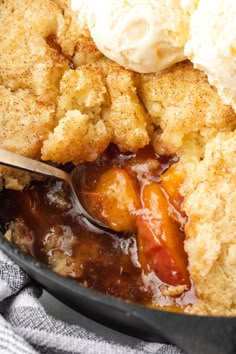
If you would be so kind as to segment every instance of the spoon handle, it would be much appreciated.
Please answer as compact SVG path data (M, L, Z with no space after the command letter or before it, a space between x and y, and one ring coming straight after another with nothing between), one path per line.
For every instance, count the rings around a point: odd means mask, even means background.
M77 207L80 212L85 218L85 223L88 221L91 225L95 226L94 231L99 232L105 231L117 235L118 233L112 230L107 226L98 220L93 218L84 208L80 202L75 188L74 187L71 177L69 174L59 169L36 160L31 159L3 149L0 149L0 164L34 173L43 175L45 176L57 178L67 182L70 188L71 195Z
M34 173L43 175L51 177L56 177L60 179L65 180L69 183L70 183L70 176L65 172L59 169L49 165L20 155L3 149L0 149L0 164Z

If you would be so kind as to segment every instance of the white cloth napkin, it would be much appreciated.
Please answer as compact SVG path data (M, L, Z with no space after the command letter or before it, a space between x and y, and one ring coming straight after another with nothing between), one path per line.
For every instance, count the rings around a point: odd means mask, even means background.
M0 354L34 354L38 353L53 354L66 354L70 353L91 354L154 354L182 354L175 346L141 341L133 348L115 343L109 342L101 338L79 326L67 324L48 315L38 300L42 292L39 286L36 286L26 274L10 259L0 250Z

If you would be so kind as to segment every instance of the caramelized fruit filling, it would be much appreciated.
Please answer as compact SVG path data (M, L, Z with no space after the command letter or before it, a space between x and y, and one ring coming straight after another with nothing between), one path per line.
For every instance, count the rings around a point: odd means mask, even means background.
M187 270L187 257L184 250L184 234L183 229L186 219L181 207L182 199L179 190L183 176L178 175L175 170L176 157L158 157L151 147L147 147L134 154L123 154L112 144L96 162L81 165L80 189L82 202L90 213L120 233L116 236L94 230L78 212L73 205L66 186L61 182L53 180L32 184L30 188L22 192L4 190L0 197L5 206L0 212L1 225L7 230L6 237L26 252L47 264L60 274L77 280L84 285L125 300L150 306L180 309L195 301L192 283Z

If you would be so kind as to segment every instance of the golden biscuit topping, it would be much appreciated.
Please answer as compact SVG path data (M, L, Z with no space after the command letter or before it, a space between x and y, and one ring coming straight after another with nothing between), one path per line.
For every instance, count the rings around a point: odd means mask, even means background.
M101 156L110 144L115 144L123 154L135 154L151 142L159 159L167 155L176 158L174 167L159 174L159 180L143 188L143 202L153 213L151 219L157 219L156 210L152 210L150 194L163 199L163 192L177 209L180 203L183 208L178 216L187 218L187 224L178 221L185 230L184 246L188 256L188 269L199 299L198 303L185 308L186 312L217 315L236 315L235 257L236 163L236 117L232 107L223 104L215 88L210 85L205 74L195 69L189 61L184 61L160 73L140 74L125 69L102 55L96 47L87 29L78 22L78 14L71 9L69 0L0 1L0 147L29 157L59 164L93 162ZM0 166L0 186L21 191L35 176ZM60 259L53 258L49 260L59 272L67 264L70 273L76 272L69 256L62 258L60 236L65 231L53 227L48 234L49 243L57 246ZM173 279L169 287L162 288L163 296L178 296L190 286L185 267L186 263L173 253L171 259L176 260L183 282L177 285ZM146 241L141 242L146 254L153 255L150 245L152 230L147 222L147 216L144 212L139 218L140 228L147 236ZM20 221L18 226L10 223L8 237L19 241L19 232L27 233L27 227ZM182 250L178 238L172 239L172 227L168 226L169 234L167 242L172 252L175 247ZM97 191L107 199L103 186L98 185ZM78 242L70 233L66 233L66 239ZM101 258L98 244L94 249L94 254ZM133 230L136 226L128 218L127 225ZM119 212L130 210L124 202ZM109 186L114 184L109 178L104 183ZM155 185L160 182L165 192ZM134 168L144 168L142 163ZM50 246L45 240L45 249ZM163 216L166 211L160 208ZM120 201L124 195L120 192Z

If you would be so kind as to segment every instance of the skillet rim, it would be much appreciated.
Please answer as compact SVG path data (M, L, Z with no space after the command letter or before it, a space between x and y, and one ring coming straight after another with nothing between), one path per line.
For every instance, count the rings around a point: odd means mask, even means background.
M75 289L79 289L82 296L88 295L92 298L94 297L99 300L99 302L107 301L109 306L114 305L120 306L121 305L126 307L128 306L134 307L139 309L143 309L155 312L167 313L173 315L183 317L211 318L218 319L229 319L236 318L236 316L226 317L228 316L209 316L193 314L170 311L148 307L143 305L130 302L124 300L114 296L108 295L91 288L87 288L77 281L71 278L66 277L52 270L49 266L38 260L37 260L32 256L24 252L18 247L6 239L0 230L0 249L6 253L9 257L15 261L15 263L21 267L20 262L24 267L24 265L32 267L37 273L43 274L44 277L50 280L52 279L65 283L66 286L71 286ZM40 284L42 287L44 286Z
M159 309L156 309L137 304L127 302L121 299L106 295L94 289L85 287L77 281L63 276L55 272L46 265L25 253L6 239L0 230L0 249L3 251L21 267L33 280L63 303L85 316L112 329L145 340L176 345L186 353L197 354L203 353L216 354L236 353L236 317L217 317L173 312Z

